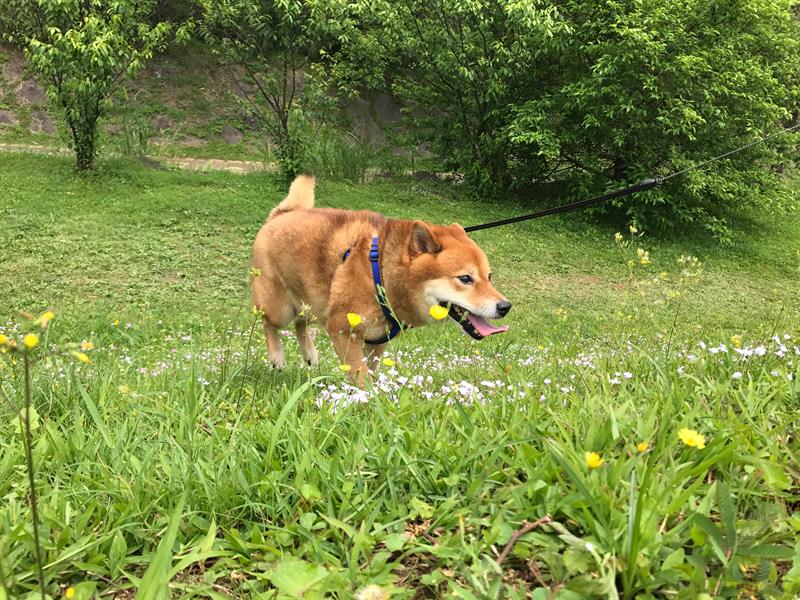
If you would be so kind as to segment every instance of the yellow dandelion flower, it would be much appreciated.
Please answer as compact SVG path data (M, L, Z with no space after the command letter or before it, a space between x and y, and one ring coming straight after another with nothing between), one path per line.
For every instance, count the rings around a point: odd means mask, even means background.
M115 326L119 326L120 322L120 320L118 319L114 319L116 320L112 321L112 326L117 327Z
M631 234L635 234L638 233L638 228L633 225L629 225L629 230Z
M38 345L39 341L39 337L35 334L28 334L24 336L23 341L24 346L28 349L32 349Z
M71 600L75 597L76 593L75 588L70 586L65 590L65 594L64 595L67 600Z
M351 328L355 328L356 327L363 322L362 318L359 314L352 312L347 312L347 318L348 322Z
M87 365L90 361L89 357L85 354L85 353L74 350L69 353L76 359L81 362Z
M705 446L705 437L697 431L686 428L679 429L678 435L679 439L686 445L691 447L695 447L702 450Z
M86 351L93 350L94 346L93 342L89 341L82 341L80 345L80 349Z
M340 370L346 372L350 371L351 370L351 366L348 364L340 364L339 367Z
M125 384L120 384L117 389L118 393L123 394L123 395L127 394L131 391L130 390L129 386Z
M35 320L33 324L38 325L43 329L46 328L50 321L51 321L55 318L55 314L51 311L46 311Z
M250 278L253 279L261 275L261 270L257 268L253 267L250 270Z
M6 344L8 340L7 336L3 334L0 334L0 346L2 346Z
M445 318L448 314L448 309L442 306L438 305L432 305L429 309L429 313L432 318L436 320L441 320Z
M585 459L588 469L595 469L599 467L604 463L604 459L596 452L585 452Z
M649 252L641 248L637 248L637 254L639 261L642 265L646 265L650 264L651 260L650 259Z
M623 236L620 232L616 232L614 238L617 243L618 241L618 243L623 241Z
M396 365L395 361L389 358L383 358L382 360L382 364L388 367L391 367Z
M732 335L730 339L730 340L732 344L735 348L741 348L742 346L742 340L741 336L737 335Z
M636 447L638 453L642 453L646 452L649 448L649 443L645 441L638 443Z

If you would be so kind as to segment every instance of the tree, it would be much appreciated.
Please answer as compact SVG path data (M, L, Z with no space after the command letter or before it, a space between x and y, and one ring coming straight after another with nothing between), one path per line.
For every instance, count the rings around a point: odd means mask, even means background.
M304 103L320 89L309 84L309 80L326 50L337 44L350 23L346 18L345 0L200 0L203 10L202 28L209 43L225 58L243 69L247 77L241 90L251 111L263 124L277 146L279 162L285 175L291 178L301 170L302 153L300 137L297 130L304 118Z
M362 84L389 89L408 107L407 124L434 153L444 169L461 172L477 194L501 197L517 191L532 196L532 184L558 182L570 197L584 197L651 176L662 176L773 131L800 108L800 25L791 12L796 0L738 0L730 3L701 0L617 0L610 2L571 0L365 0L353 4L362 29L332 59L331 73L350 87ZM725 211L780 196L780 181L772 175L782 158L762 145L728 161L623 205L628 217L641 222L667 224L697 223L719 235L726 235Z
M61 108L70 133L78 170L92 169L95 156L98 122L110 104L110 99L115 90L138 71L154 52L163 48L172 26L168 23L148 24L148 18L154 6L154 0L7 0L6 12L10 15L11 39L22 45L33 69L46 85L51 99Z

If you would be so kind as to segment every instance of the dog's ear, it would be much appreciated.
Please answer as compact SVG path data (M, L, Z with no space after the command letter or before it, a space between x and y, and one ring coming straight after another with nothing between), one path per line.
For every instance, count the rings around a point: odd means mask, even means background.
M441 250L441 246L435 238L434 234L428 225L421 221L416 221L413 223L410 240L410 249L413 254L426 254L424 253L436 254Z

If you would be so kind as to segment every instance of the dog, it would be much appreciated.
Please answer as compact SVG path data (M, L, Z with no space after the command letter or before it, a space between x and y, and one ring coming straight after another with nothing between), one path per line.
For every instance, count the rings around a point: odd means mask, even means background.
M310 367L318 363L318 353L307 328L313 320L326 328L340 362L353 382L363 386L369 371L375 369L388 341L404 329L429 324L448 315L476 340L508 330L485 320L504 317L513 305L491 285L492 274L486 255L458 224L442 226L419 221L390 219L376 212L314 208L315 177L300 175L292 182L287 197L273 209L257 235L253 246L252 297L254 307L261 315L271 363L277 368L285 367L285 357L278 331L294 321L300 351Z

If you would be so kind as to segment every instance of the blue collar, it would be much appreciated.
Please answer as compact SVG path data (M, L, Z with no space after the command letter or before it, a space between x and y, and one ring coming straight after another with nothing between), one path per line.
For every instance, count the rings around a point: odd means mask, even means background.
M376 340L365 340L365 343L372 345L382 344L386 343L395 337L408 326L399 321L392 310L388 301L385 288L383 288L379 262L378 236L373 236L369 255L369 259L371 263L373 277L376 293L376 298L390 327L386 335ZM349 256L351 252L349 248L344 254L342 260L345 261Z

